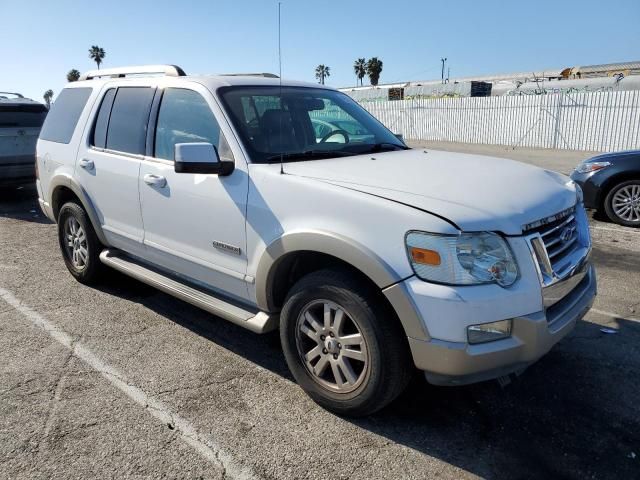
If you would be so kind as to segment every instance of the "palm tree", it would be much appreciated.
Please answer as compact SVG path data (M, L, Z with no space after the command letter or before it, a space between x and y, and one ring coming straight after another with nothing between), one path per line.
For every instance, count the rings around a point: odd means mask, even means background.
M315 72L315 76L319 81L320 84L324 85L325 81L325 78L330 76L330 67L322 64L317 66Z
M383 66L383 62L376 57L372 57L372 58L368 60L366 68L367 70L367 74L369 77L371 85L375 86L379 84L378 83Z
M67 81L69 82L73 82L78 81L78 80L80 76L80 72L76 69L71 69L67 74Z
M106 55L105 51L103 48L93 45L89 50L89 57L96 62L99 70L100 66L100 65Z
M367 66L366 59L364 58L358 58L354 63L353 67L354 69L355 74L358 80L360 81L360 85L362 85L364 76L366 75L367 71Z
M46 103L47 109L49 109L51 104L51 100L52 100L54 93L51 89L49 89L44 93L43 97Z

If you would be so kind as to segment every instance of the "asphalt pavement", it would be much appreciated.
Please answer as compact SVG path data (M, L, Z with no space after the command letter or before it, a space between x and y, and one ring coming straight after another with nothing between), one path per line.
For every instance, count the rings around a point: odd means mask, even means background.
M340 418L319 408L296 386L287 370L277 334L258 336L113 271L99 287L89 288L78 283L67 273L57 246L56 228L40 213L34 188L0 190L0 478L282 478L286 479L469 478L639 478L640 465L640 231L617 226L597 218L591 219L599 292L595 306L574 332L511 384L502 388L495 381L466 387L432 387L417 376L400 399L375 416L357 420Z

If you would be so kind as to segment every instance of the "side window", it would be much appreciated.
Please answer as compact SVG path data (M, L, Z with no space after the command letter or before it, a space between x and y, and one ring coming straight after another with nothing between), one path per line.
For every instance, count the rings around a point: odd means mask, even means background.
M115 94L106 136L106 149L137 154L145 154L146 133L151 104L153 99L154 89L147 87L120 87Z
M175 88L167 88L163 95L158 115L155 138L154 157L174 161L174 146L178 143L205 142L213 144L217 149L221 159L234 161L233 155L227 142L223 135L211 109L203 97L198 93L191 90Z
M115 96L116 89L112 88L107 91L104 96L96 119L93 136L93 140L92 144L97 147L106 148L107 130L111 111Z
M41 139L59 143L68 144L71 140L79 118L93 89L91 88L66 88L60 94L54 103L45 120L40 135Z

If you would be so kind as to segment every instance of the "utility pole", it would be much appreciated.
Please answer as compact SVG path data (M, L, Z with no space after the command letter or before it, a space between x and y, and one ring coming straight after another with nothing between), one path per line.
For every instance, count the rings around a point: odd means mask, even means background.
M444 83L444 75L445 63L447 60L447 58L441 58L442 65L441 76L441 82Z

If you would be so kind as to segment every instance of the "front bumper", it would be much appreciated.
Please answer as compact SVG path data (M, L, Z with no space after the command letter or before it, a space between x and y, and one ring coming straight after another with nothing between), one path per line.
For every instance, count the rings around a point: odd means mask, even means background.
M579 173L574 170L571 175L571 179L581 187L583 194L583 202L586 208L593 209L598 209L600 202L600 186L595 183L591 178L599 172Z
M28 156L0 157L0 184L4 186L30 183L35 180L35 158L32 154Z
M439 385L460 385L492 379L513 373L519 373L546 353L575 327L576 322L582 318L592 306L597 290L595 271L592 265L587 262L584 266L585 273L582 279L563 299L547 309L528 315L513 318L513 328L511 337L497 341L474 345L463 342L454 342L435 339L421 340L409 337L409 343L415 365L424 372L428 382Z

